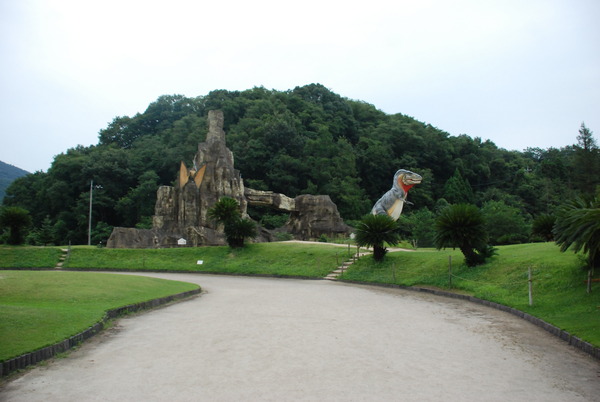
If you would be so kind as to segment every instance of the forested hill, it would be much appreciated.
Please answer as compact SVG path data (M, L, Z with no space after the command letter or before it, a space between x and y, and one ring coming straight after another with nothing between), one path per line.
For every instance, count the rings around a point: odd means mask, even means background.
M23 176L27 175L29 172L9 164L0 161L0 203L4 197L7 187L16 179Z
M417 213L431 214L448 203L468 202L481 206L509 207L529 223L533 215L551 212L561 201L583 192L592 193L600 175L585 174L598 159L597 147L590 151L576 145L562 149L532 149L522 152L499 149L494 143L465 135L453 136L437 128L402 114L387 115L370 104L345 98L317 83L284 91L269 90L259 87L243 91L215 90L206 95L190 98L178 95L161 96L141 114L117 117L99 133L98 145L71 149L57 156L46 173L37 172L15 181L8 190L5 205L21 205L30 211L37 226L52 227L59 241L83 242L86 238L90 179L103 187L94 191L94 218L96 234L108 233L111 226L148 225L154 208L156 190L159 185L171 185L176 177L180 160L190 163L207 131L206 115L209 110L220 109L224 111L227 146L234 152L236 168L240 170L247 187L284 193L291 197L305 193L331 195L344 219L356 219L369 212L372 205L383 193L391 188L394 172L400 168L412 170L424 176L423 183L412 189L409 198L415 205L405 209L406 219ZM573 127L573 138L576 143L578 127Z

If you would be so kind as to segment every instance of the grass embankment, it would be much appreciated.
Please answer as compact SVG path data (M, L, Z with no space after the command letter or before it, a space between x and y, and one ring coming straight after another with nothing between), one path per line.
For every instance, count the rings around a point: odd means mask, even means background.
M6 270L0 272L0 362L61 341L81 332L101 320L107 310L197 289L197 285L188 283L135 276L95 273L40 271L14 271Z
M10 268L29 269L48 268L55 267L62 253L61 248L59 247L37 247L15 246L0 246L0 268Z
M464 265L464 258L459 251L447 250L442 251L426 250L411 252L396 252L388 254L384 262L377 264L369 257L364 257L357 262L344 274L343 279L359 281L396 284L407 286L435 287L466 294L512 307L540 318L580 338L600 347L600 284L594 282L592 294L586 293L586 283L587 271L582 270L582 263L579 257L571 252L561 253L555 243L536 243L498 247L498 255L492 258L487 264L471 268ZM533 305L529 307L528 280L528 268L532 269L533 285ZM449 288L448 256L452 256L452 288Z
M245 275L270 275L308 277L318 278L323 277L336 268L337 264L348 258L347 248L324 244L270 243L250 244L241 249L232 249L226 246L212 247L157 249L125 249L73 248L70 256L64 267L68 269L91 269L201 272L206 272ZM197 264L200 259L202 264Z

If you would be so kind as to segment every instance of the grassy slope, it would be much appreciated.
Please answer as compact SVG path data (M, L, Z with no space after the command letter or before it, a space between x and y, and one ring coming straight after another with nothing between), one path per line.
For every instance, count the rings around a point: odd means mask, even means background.
M35 247L13 246L0 246L0 268L46 268L55 267L62 253L60 247Z
M409 253L405 252L397 252L388 254L384 262L376 265L370 257L360 259L344 276L344 279L385 283L395 283L399 285L448 288L448 256L452 256L453 274L453 290L513 307L541 318L595 345L600 347L600 286L596 283L591 294L586 293L585 279L588 274L580 268L582 264L578 256L570 252L562 253L553 242L498 247L499 252L489 263L475 268L466 267L461 252L451 250L437 251L426 250ZM529 306L528 289L528 270L530 266L533 274L533 306Z
M225 246L219 247L186 248L176 249L118 249L74 248L69 259L65 265L66 268L89 269L95 268L100 269L155 270L195 271L238 274L259 274L312 277L322 277L336 268L337 258L345 258L348 249L325 244L321 245L286 243L262 243L248 245L242 249L231 249ZM203 260L202 266L197 264L197 260Z
M102 319L106 310L196 289L197 285L182 282L161 280L153 278L108 274L44 271L0 271L0 361L56 343L80 332Z

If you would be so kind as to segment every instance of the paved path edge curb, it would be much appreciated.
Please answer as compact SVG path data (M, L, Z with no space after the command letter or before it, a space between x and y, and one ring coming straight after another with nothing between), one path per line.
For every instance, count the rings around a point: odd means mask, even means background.
M150 310L169 303L186 299L201 293L203 289L200 288L193 290L138 303L128 305L108 310L100 321L83 331L55 344L0 362L0 378L8 376L10 374L49 359L61 353L63 353L77 346L86 340L96 335L102 331L108 321L127 314L146 310Z
M483 305L512 314L529 322L541 328L572 346L588 354L594 358L600 360L600 348L593 345L537 317L531 315L520 310L497 303L471 296L441 290L382 283L368 282L337 279L338 282L379 287L393 288L432 294L445 297L464 300Z

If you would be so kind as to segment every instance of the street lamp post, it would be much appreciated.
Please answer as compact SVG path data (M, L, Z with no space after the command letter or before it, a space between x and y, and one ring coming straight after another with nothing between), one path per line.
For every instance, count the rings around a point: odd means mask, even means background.
M90 187L89 209L88 230L88 246L91 245L91 238L92 218L92 212L93 188L102 188L102 186L100 185L93 186L93 180L91 180Z

